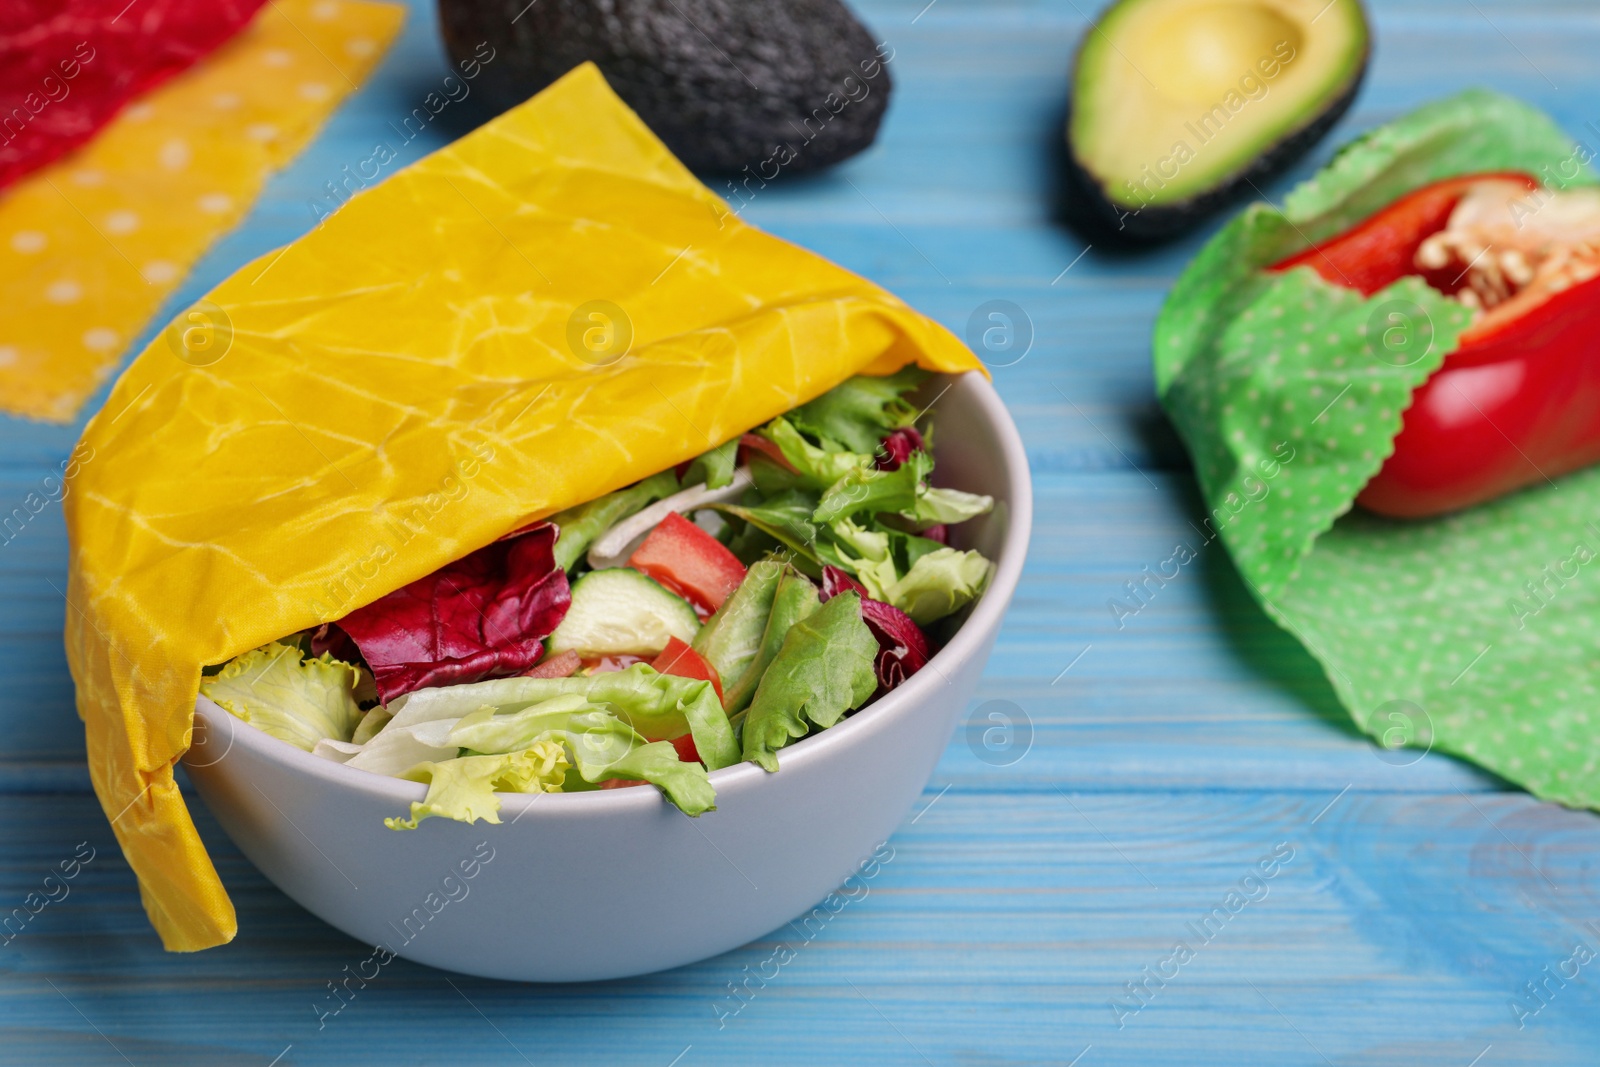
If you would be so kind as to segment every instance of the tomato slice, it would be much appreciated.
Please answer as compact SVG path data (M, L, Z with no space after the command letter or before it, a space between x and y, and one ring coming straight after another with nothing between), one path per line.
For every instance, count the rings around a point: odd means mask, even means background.
M699 754L691 733L687 733L671 741L676 750L680 760L684 762L703 762Z
M703 680L711 682L720 701L724 698L717 670L687 644L673 636L665 648L649 666L661 673ZM691 732L671 740L678 753L680 759L686 762L701 762L700 757Z
M677 637L671 637L664 649L649 665L660 673L712 682L720 702L723 698L722 686L716 669L690 646Z
M707 532L677 513L670 513L650 533L628 561L628 566L643 573L708 610L715 611L744 579L746 568L729 550Z

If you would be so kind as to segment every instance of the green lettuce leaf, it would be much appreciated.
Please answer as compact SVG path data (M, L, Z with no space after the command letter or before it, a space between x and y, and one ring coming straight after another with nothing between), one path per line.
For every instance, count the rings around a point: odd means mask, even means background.
M991 497L931 486L925 482L933 467L933 458L925 451L914 451L897 470L862 469L852 470L827 489L811 517L814 523L828 523L864 513L889 513L901 516L920 528L942 524L956 524L991 510L994 504Z
M729 716L736 716L746 708L754 697L762 677L779 652L787 635L794 626L818 609L820 602L818 591L810 580L791 566L785 566L775 592L771 611L766 621L759 650L742 674L730 684L724 679L724 706Z
M568 572L579 561L592 543L614 525L653 503L677 492L679 485L674 470L668 469L630 486L554 515L549 520L557 526L560 533L553 551L557 565Z
M929 378L929 373L911 365L891 375L881 377L855 376L785 416L793 426L815 438L825 446L873 455L885 435L896 429L910 426L920 413L905 399L906 395Z
M274 642L234 658L219 673L201 680L200 692L227 711L271 735L309 752L324 738L349 742L362 716L354 693L363 672L358 668L326 655L308 660L296 645Z
M904 574L913 566L919 558L947 547L944 543L915 534L891 529L888 532L891 554L900 573Z
M702 454L693 461L685 473L682 483L685 487L703 483L710 489L721 488L731 484L736 470L739 439L735 438Z
M610 778L644 781L661 788L670 801L692 817L714 808L715 794L702 764L682 762L671 742L650 742L621 719L570 693L504 715L487 706L462 718L449 733L449 740L476 754L497 754L553 742L563 745L571 768L565 787L569 790L591 786Z
M801 488L801 477L760 452L749 457L748 466L752 481L762 497L775 496L788 491Z
M826 490L852 471L870 469L875 465L871 452L861 453L835 448L822 448L809 443L794 426L783 417L777 417L757 432L777 445L794 470L799 485L818 491Z
M385 709L381 707L373 707L363 715L353 732L349 742L356 745L363 745L372 739L392 718L391 714Z
M874 599L885 601L904 612L920 625L925 626L958 610L981 595L993 574L993 563L979 553L943 547L918 557L907 573L886 586L881 584L882 571L877 569L864 570L857 575Z
M841 518L828 524L827 533L831 541L840 548L849 550L851 559L865 561L880 562L889 561L891 546L889 533L877 523L869 519L861 525L848 518Z
M763 676L743 725L743 755L770 772L778 770L776 750L809 733L812 726L825 729L870 698L878 686L875 666L879 644L862 618L860 596L852 591L839 594L788 630L779 651Z
M384 825L393 830L415 829L422 820L436 816L471 823L481 820L498 825L500 802L495 792L559 792L568 766L565 748L551 740L514 753L467 756L416 765L399 777L429 785L425 800L411 803L409 819L387 818Z
M816 523L831 523L850 516L885 512L894 513L914 510L918 493L933 465L932 457L923 451L914 452L899 468L893 471L870 469L852 471L830 487L823 495L811 517Z
M659 788L675 806L688 816L694 817L715 809L715 790L709 781L705 768L698 762L682 762L671 742L662 741L643 744L632 748L621 758L605 766L604 777L626 779L646 782Z
M816 550L817 527L811 520L812 512L816 509L818 498L815 493L794 489L772 496L758 504L715 504L712 509L741 520L773 539L780 546L794 553L801 566L820 575L820 564Z
M922 528L941 524L954 525L992 510L994 503L993 498L987 495L974 494L951 488L924 486L919 490L916 501L911 511L899 513Z
M644 735L670 738L692 733L698 753L712 771L739 761L733 730L710 682L661 674L645 664L637 664L622 671L549 679L514 677L419 690L397 699L388 706L395 717L386 730L435 720L460 718L488 704L502 712L519 710L556 696L577 695L593 704L602 705Z
M424 762L448 760L462 754L459 747L448 742L448 732L454 721L442 721L413 724L405 727L379 729L368 741L344 743L329 739L319 742L313 751L314 755L344 763L350 767L385 776L400 776L410 768Z
M739 586L702 627L692 643L693 649L717 671L719 678L730 684L739 678L759 653L762 637L784 567L780 561L767 559L752 563Z
M601 709L577 694L562 694L506 714L500 714L494 706L486 705L464 716L450 729L447 738L450 743L473 754L500 754L518 751L553 733L567 730L574 715Z

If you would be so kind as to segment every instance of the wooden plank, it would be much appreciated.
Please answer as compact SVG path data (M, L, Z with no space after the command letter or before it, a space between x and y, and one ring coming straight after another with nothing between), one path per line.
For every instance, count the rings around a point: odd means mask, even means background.
M1035 335L1026 359L995 369L995 381L1022 428L1037 481L1039 515L1028 570L975 704L881 874L811 940L791 930L672 974L593 986L542 988L469 980L398 962L319 1030L315 1006L367 951L308 916L260 878L196 804L197 818L240 911L242 937L231 946L189 957L161 953L87 783L61 646L65 549L59 505L49 502L0 548L0 825L0 921L85 841L97 858L0 953L0 1064L324 1064L960 1064L1373 1064L1398 1066L1591 1063L1600 1028L1594 982L1548 982L1543 1005L1522 988L1559 969L1579 940L1600 952L1592 868L1600 821L1540 803L1444 756L1392 766L1352 729L1311 659L1257 610L1216 545L1202 546L1191 524L1200 510L1181 447L1152 400L1147 337L1163 294L1206 233L1136 258L1108 256L1052 222L1053 164L1068 62L1093 4L1069 0L861 0L870 27L895 46L896 97L878 146L826 175L781 177L750 201L745 217L880 281L960 334L988 300L1020 305ZM1489 84L1533 100L1596 147L1593 60L1600 31L1591 0L1401 0L1374 4L1379 51L1360 101L1331 137L1267 194L1276 198L1354 132L1464 85ZM323 184L367 151L443 77L431 6L420 1L398 50L302 158L272 182L250 220L209 254L166 310L182 307L244 263L307 231ZM0 419L0 518L22 505L73 446L77 430ZM1280 842L1295 856L1134 1014L1125 985L1153 968ZM1120 625L1107 604L1184 540L1200 557ZM449 111L400 156L410 161L470 128L466 111ZM728 987L761 970L781 940L798 952L745 1004ZM995 709L1012 716L1014 748L997 752L982 743Z
M1570 956L1575 941L1600 946L1586 881L1600 833L1594 819L1512 795L1496 798L1150 792L1135 796L1051 791L1023 796L952 789L899 831L890 858L826 924L786 929L727 955L664 975L587 986L535 987L454 977L396 960L319 1029L328 983L369 954L273 892L202 817L202 827L239 906L243 934L232 946L194 956L163 955L140 914L131 878L88 798L0 797L0 816L13 830L0 848L0 902L18 903L84 840L99 851L60 902L45 908L1 954L0 1012L32 1031L79 1035L52 1047L35 1036L36 1063L94 1062L94 1031L154 1053L134 1062L202 1062L198 1045L264 1063L293 1043L284 1063L517 1063L545 1063L666 1064L691 1045L682 1063L1064 1063L1092 1044L1083 1063L1308 1064L1324 1062L1463 1066L1490 1044L1504 1063L1587 1063L1579 1043L1594 1038L1600 999L1592 982L1570 981L1519 1032L1510 1003L1517 989ZM1135 1013L1125 984L1143 979L1146 967L1169 976ZM1163 966L1180 940L1194 959ZM736 1001L727 987L765 973ZM1275 853L1281 862L1263 879L1258 864ZM763 966L783 943L794 959Z

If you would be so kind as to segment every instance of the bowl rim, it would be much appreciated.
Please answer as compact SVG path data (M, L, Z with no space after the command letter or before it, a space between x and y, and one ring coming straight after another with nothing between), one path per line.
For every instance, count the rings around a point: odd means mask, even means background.
M990 585L952 638L930 658L928 665L886 695L832 727L798 741L782 750L780 771L793 764L808 765L825 760L836 747L850 744L854 736L911 710L931 696L937 686L950 684L945 669L973 657L989 635L998 632L1021 575L1031 535L1033 505L1031 476L1021 435L989 377L975 370L945 376L953 379L950 386L973 390L980 411L998 437L1007 524ZM238 743L257 755L333 786L402 805L425 796L424 784L349 767L297 747L242 722L203 695L196 696L196 716L209 733L214 723L227 721L227 745L222 756L198 768L220 764ZM566 793L497 793L503 823L520 820L536 802L549 815L590 813L600 817L621 812L656 813L669 803L659 790L627 788ZM708 774L719 800L754 787L772 773L746 760ZM191 748L181 759L189 767Z

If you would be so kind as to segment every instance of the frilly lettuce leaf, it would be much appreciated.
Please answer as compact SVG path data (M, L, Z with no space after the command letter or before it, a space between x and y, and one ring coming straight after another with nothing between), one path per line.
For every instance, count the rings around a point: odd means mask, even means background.
M894 374L880 377L856 376L789 413L787 418L797 428L829 446L872 455L889 432L912 424L919 412L904 396L928 379L929 374L912 364Z
M778 653L764 673L743 725L743 755L770 772L778 770L776 750L809 733L812 726L827 728L871 697L879 685L875 668L880 644L862 619L860 594L850 591L839 594L788 629Z
M324 738L349 741L362 715L354 694L362 673L360 669L326 655L308 660L295 645L274 642L236 657L215 675L201 679L200 692L227 711L271 735L309 752Z
M852 471L871 469L875 463L870 449L864 452L819 447L808 442L785 417L777 417L757 431L777 445L792 467L800 485L818 491L825 490Z
M827 489L812 516L815 522L828 523L857 514L886 512L897 513L914 509L919 489L932 469L934 459L925 452L914 453L895 471L872 468L852 471Z
M886 527L874 517L864 517L860 523L844 518L829 524L817 549L823 562L855 577L870 598L919 616L916 621L925 625L959 609L982 592L993 566L977 552L958 552L927 538Z
M927 485L926 480L933 467L933 457L926 452L914 451L896 470L854 469L827 488L811 518L814 522L827 523L863 513L893 513L901 516L920 527L958 523L989 511L994 505L991 497Z
M470 751L469 755L508 752L553 742L563 745L574 776L569 772L565 788L572 789L614 778L649 782L661 789L676 806L693 817L714 808L715 795L702 764L682 762L671 742L650 742L625 722L570 693L506 714L497 714L494 708L487 706L462 718L449 733L450 741Z
M904 612L920 625L926 625L953 613L982 594L993 572L993 563L975 551L962 551L946 547L919 556L906 574L886 586L879 586L879 569L865 568L857 576L873 598L888 603Z
M409 819L388 818L384 824L392 830L415 829L422 820L435 816L471 823L481 820L498 825L500 802L495 792L560 792L569 765L564 747L556 741L546 741L513 753L459 757L442 761L420 763L400 776L410 780L429 784L425 800L411 803Z

